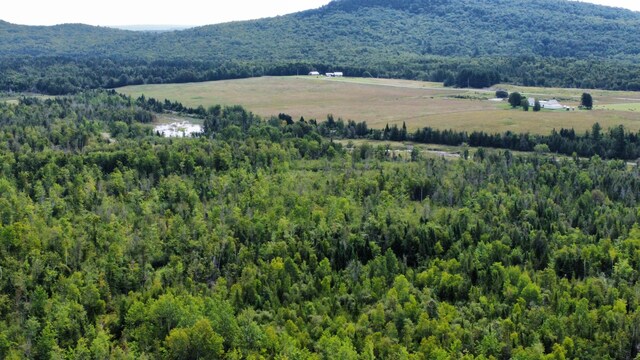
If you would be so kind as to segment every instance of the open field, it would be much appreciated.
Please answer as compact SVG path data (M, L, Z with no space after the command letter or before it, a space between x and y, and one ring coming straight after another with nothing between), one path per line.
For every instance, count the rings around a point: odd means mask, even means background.
M455 146L436 144L431 144L417 143L410 141L395 141L383 140L361 139L339 139L334 141L341 144L346 147L355 146L360 146L364 144L368 144L375 147L382 146L394 150L406 150L412 147L416 147L422 150L428 150L452 153L458 153L463 151L464 147L462 146ZM467 147L471 152L473 148Z
M411 157L412 148L417 148L422 156L431 157L442 157L446 159L459 159L465 149L468 151L471 157L477 149L468 147L458 146L451 146L435 144L430 144L416 143L408 141L403 142L383 141L364 139L342 139L336 141L346 147L348 150L354 147L359 147L365 144L367 144L375 148L382 147L387 149L395 155L408 161Z
M189 117L183 116L176 114L166 113L164 114L159 114L156 119L154 123L157 124L168 124L178 122L187 122L193 124L199 125L203 125L204 121L201 119L193 117Z
M42 100L53 98L54 98L54 96L26 93L19 93L11 95L9 95L2 93L4 94L0 94L0 102L4 102L10 104L17 104L19 103L19 99L23 97L33 97L38 98Z
M594 108L598 109L607 110L623 111L636 112L640 112L640 103L621 103L617 104L612 104L598 105Z
M377 140L367 139L341 139L339 140L334 140L349 149L351 147L358 147L367 144L374 148L381 147L388 149L404 159L409 160L412 148L417 148L420 152L421 156L443 158L450 160L460 159L466 149L468 152L468 156L472 158L479 148L470 147L465 145L461 146L455 146L435 144L416 143L409 141L405 141L401 142L397 141ZM520 151L500 149L485 148L494 151L508 151L515 155L524 155L530 153ZM544 156L552 156L556 159L565 159L570 158L569 156L554 154L540 154ZM637 164L629 162L627 165L632 167Z
M264 117L285 113L297 118L302 116L306 119L325 119L328 114L357 121L366 121L371 128L381 128L388 124L406 124L409 130L429 126L436 128L473 131L502 132L506 131L548 134L552 129L573 128L580 132L590 129L593 123L598 122L605 128L621 124L634 131L640 131L640 111L629 111L629 107L637 107L640 102L640 93L590 90L597 108L593 111L542 111L538 113L509 109L504 103L487 101L494 96L494 89L479 90L444 88L440 83L370 78L335 78L296 76L290 77L267 77L200 83L132 86L118 89L122 93L137 97L142 94L162 100L167 99L180 101L187 106L196 107L200 105L207 107L214 104L232 105L239 104ZM566 105L577 106L584 89L532 88L498 85L493 88L503 88L543 99L556 98Z

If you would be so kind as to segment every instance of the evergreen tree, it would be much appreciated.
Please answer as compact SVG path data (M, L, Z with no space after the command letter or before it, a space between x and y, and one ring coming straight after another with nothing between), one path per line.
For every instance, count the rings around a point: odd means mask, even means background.
M539 100L536 99L534 103L533 110L535 112L537 112L541 110L541 105L539 101Z
M593 101L592 97L590 93L583 93L581 99L581 106L586 109L591 110L593 106Z
M503 99L508 98L509 94L506 90L498 89L495 94L496 98L498 98Z
M518 92L514 92L509 95L508 101L512 108L515 108L521 105L522 99L522 95Z

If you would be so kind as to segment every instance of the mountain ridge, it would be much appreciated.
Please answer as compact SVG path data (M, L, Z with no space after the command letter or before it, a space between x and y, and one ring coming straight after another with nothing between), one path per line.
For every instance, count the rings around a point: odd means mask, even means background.
M10 81L0 87L38 89L36 77L18 74L25 69L25 62L43 62L57 71L56 77L68 78L69 86L58 87L53 76L43 75L57 89L78 89L95 86L110 87L130 84L199 81L266 75L291 75L315 69L340 68L355 76L367 73L377 76L427 80L461 84L468 83L454 78L462 71L471 67L482 78L509 81L525 85L576 87L592 87L629 90L640 89L640 12L566 0L338 0L318 8L276 17L203 26L170 32L138 32L73 24L54 27L29 27L0 22L0 58L4 58ZM92 78L82 83L59 70L61 61L67 69L76 65L76 76ZM105 67L103 59L118 61Z
M458 0L337 0L319 8L277 17L209 25L160 34L121 32L126 30L75 24L67 24L50 27L20 27L28 35L17 37L15 25L5 23L0 30L0 37L15 41L6 41L0 47L0 54L73 55L81 54L107 56L111 54L132 54L136 57L152 59L160 57L228 60L221 56L222 48L240 48L237 55L231 50L232 58L246 60L255 58L256 53L271 54L273 58L291 60L319 60L306 56L298 56L291 54L295 49L289 43L305 45L313 53L326 45L336 49L343 42L353 40L353 44L375 52L381 45L392 47L391 52L419 55L462 56L495 55L531 55L586 58L594 56L603 58L637 56L640 52L640 13L632 11L573 1L529 0L504 0L482 1ZM27 40L34 35L52 45L32 44ZM286 51L275 51L269 47L277 42ZM67 45L60 45L61 40L67 41ZM350 51L346 45L341 51ZM98 41L102 47L94 47Z

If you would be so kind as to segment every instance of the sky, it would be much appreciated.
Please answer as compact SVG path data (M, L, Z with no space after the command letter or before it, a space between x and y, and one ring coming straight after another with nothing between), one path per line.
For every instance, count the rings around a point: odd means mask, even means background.
M603 5L625 8L636 11L640 11L640 1L636 0L582 0L580 1Z
M202 0L184 0L169 2L152 0L19 0L3 4L0 19L16 24L33 25L52 25L64 23L82 23L91 25L110 26L137 25L170 25L197 26L239 20L244 20L281 15L308 9L317 8L330 2L329 0L215 0L210 2ZM581 0L588 2L640 11L640 0Z

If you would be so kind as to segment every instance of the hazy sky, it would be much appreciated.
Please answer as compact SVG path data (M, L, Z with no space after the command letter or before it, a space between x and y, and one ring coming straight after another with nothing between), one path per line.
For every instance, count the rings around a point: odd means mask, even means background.
M50 25L64 23L83 23L93 25L149 25L153 24L172 25L203 25L238 20L275 16L318 7L327 4L331 0L216 0L212 1L196 0L184 0L172 2L141 0L14 0L3 3L0 19L16 24L39 25ZM590 2L640 11L640 0L583 0Z
M636 0L581 0L584 2L588 2L592 3L610 6L619 7L630 9L636 11L640 11L640 1Z

